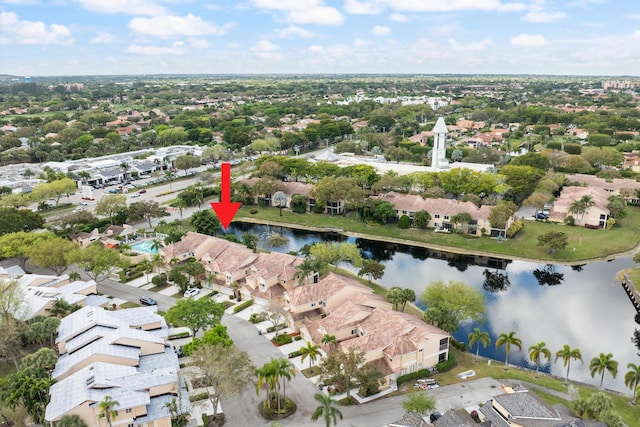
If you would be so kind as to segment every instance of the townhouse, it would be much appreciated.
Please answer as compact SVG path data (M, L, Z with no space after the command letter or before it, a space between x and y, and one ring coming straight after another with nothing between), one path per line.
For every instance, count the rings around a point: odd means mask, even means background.
M558 222L562 222L569 216L573 216L575 220L576 225L581 225L590 228L606 228L610 213L608 206L608 199L612 194L601 188L593 187L565 186L562 190L559 196L554 202L549 214L549 220ZM572 212L571 208L574 201L582 199L585 196L589 196L593 204L583 212Z
M480 236L483 232L492 234L492 236L505 231L502 229L493 229L489 220L489 216L491 211L491 206L484 205L479 207L470 202L465 202L449 199L437 198L423 198L419 195L403 194L392 191L376 196L381 200L390 202L394 207L396 211L396 220L405 215L413 220L415 213L423 210L428 212L431 216L431 220L427 226L433 228L437 231L452 231L454 226L451 219L454 215L461 213L467 213L471 216L472 220L467 229L467 233ZM512 217L508 222L506 228L508 228L513 219Z
M115 415L111 422L112 426L171 427L171 416L165 405L175 399L184 412L189 409L189 402L183 383L178 377L179 365L177 355L171 346L167 344L168 328L163 317L157 314L154 308L142 307L110 311L97 307L84 307L61 320L56 343L60 356L52 375L56 382L50 389L51 400L46 409L45 419L55 425L64 415L78 415L88 426L105 427L108 421L101 416L99 403L107 396L119 403L114 407Z

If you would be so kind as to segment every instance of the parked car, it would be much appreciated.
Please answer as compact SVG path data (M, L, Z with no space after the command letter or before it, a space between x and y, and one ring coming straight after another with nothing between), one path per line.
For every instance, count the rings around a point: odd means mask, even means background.
M139 300L142 305L153 306L153 305L157 305L157 301L154 299L150 297L141 297Z
M147 192L147 191L146 189L142 189L138 191L139 194L143 194Z
M184 297L192 297L199 294L200 290L199 288L188 288L184 293Z
M108 193L115 194L120 193L120 190L116 189L111 189L107 191L110 192Z
M87 206L88 204L88 202L82 201L78 203L82 206Z
M442 417L442 414L439 412L434 412L430 414L430 422L432 423L436 421L437 420Z
M130 196L133 198L137 198L141 196L139 193L134 193L134 194Z
M536 216L537 219L540 220L547 220L549 217L549 215L543 212L538 212Z

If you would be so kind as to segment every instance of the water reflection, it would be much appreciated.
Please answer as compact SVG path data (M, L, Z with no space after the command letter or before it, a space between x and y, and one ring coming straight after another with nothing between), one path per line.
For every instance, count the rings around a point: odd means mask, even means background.
M496 350L495 342L500 333L514 331L523 342L523 350L512 349L508 363L536 368L527 358L528 347L544 340L553 355L565 344L581 350L584 362L572 361L570 379L598 386L599 378L592 379L588 369L589 361L601 352L612 353L619 364L619 372L616 379L606 374L604 387L630 394L630 390L623 384L627 363L640 363L640 358L630 338L636 326L633 319L636 312L622 287L614 278L619 270L635 266L629 255L607 262L597 262L576 266L568 266L507 260L486 256L469 256L423 248L381 243L364 239L347 238L335 233L315 233L278 227L257 226L248 224L239 227L234 223L231 231L238 236L247 231L260 236L259 247L263 247L270 233L274 230L290 239L286 246L276 249L280 252L299 251L302 246L320 241L347 241L356 243L366 257L375 259L385 265L384 276L377 281L387 287L397 286L413 289L418 298L430 282L455 280L462 281L483 292L487 299L486 319L483 324L470 323L463 325L455 335L456 339L466 342L468 334L475 326L490 333L492 344L485 349L480 347L480 355L504 362L504 346ZM539 370L564 378L565 370L561 359L556 363L544 364ZM487 283L488 274L492 280Z

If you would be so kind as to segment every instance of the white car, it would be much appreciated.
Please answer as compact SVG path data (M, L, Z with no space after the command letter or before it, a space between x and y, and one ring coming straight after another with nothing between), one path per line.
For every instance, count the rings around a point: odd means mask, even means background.
M199 288L188 288L184 293L184 297L192 297L199 294L200 290Z

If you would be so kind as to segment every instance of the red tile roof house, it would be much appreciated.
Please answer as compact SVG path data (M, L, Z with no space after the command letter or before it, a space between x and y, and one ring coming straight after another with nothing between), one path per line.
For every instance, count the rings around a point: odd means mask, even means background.
M325 334L334 335L338 343L338 348L347 351L352 347L364 353L366 361L374 364L386 377L386 382L382 387L386 387L399 376L422 369L435 366L438 362L447 359L449 346L449 333L425 322L419 317L391 310L391 305L383 297L374 294L372 290L353 279L330 273L316 283L297 287L284 293L291 319L304 337L320 345Z
M484 205L479 207L470 202L463 202L455 200L438 198L439 199L430 198L424 199L418 195L410 195L398 193L393 191L378 196L381 200L385 200L391 202L396 210L396 217L398 218L403 215L407 215L412 219L416 212L423 210L427 211L431 216L431 220L427 227L433 228L438 231L451 230L453 226L449 218L459 213L465 212L470 214L473 221L469 226L468 233L482 236L482 228L486 232L496 236L505 231L501 229L493 230L489 220L489 215L492 207ZM507 224L506 229L512 223L513 219L511 217Z
M609 198L612 194L601 188L582 187L576 186L565 186L561 192L559 197L554 201L553 206L549 213L549 219L552 221L563 222L568 215L573 216L577 225L596 228L605 228L610 212L607 207ZM588 208L584 214L580 214L569 212L571 204L576 200L580 200L582 196L591 196L595 205Z
M591 187L601 188L612 194L609 195L624 195L629 203L640 203L637 191L640 190L640 182L630 179L622 179L616 178L609 180L592 175L582 174L572 174L566 175L567 181L577 183Z

